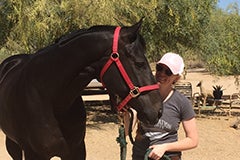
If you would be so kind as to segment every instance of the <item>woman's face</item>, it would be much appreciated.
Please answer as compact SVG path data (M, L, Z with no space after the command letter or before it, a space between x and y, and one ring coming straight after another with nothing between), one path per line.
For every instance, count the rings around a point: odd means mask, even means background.
M173 74L171 71L166 65L162 64L157 64L156 67L156 74L155 76L157 81L161 84L169 83L171 80L171 76L172 78Z

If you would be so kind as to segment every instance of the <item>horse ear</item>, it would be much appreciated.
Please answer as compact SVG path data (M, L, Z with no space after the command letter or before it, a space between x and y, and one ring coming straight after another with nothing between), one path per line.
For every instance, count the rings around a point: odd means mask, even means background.
M143 19L142 17L140 20L140 21L135 24L131 27L129 28L132 28L132 32L138 33L140 30L142 25Z
M142 17L140 20L140 21L133 25L129 27L126 27L127 30L126 35L130 41L130 42L134 42L137 38L137 35L140 31L142 25L143 19Z

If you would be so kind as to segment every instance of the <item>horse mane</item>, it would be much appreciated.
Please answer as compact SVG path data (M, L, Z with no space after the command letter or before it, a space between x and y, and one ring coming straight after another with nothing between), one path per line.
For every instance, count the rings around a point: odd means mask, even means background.
M101 32L105 31L114 30L115 26L105 25L97 25L93 26L89 28L84 28L73 31L70 32L63 35L56 39L55 39L54 43L50 45L40 49L35 52L37 54L42 53L40 52L48 49L49 49L50 46L57 46L61 47L66 46L66 45L74 40L75 40L81 36L88 33Z
M82 29L81 29L74 31L71 32L61 36L61 37L56 39L55 42L55 44L57 44L61 46L65 44L66 43L67 43L73 39L74 39L86 33L88 33L87 31L89 30L84 28Z
M93 26L88 29L94 32L101 32L110 30L114 30L116 27L117 26L103 25L95 25L97 26Z
M55 40L55 43L59 45L60 46L64 46L75 39L76 39L83 35L83 34L95 32L100 32L105 31L112 30L116 27L108 25L95 25L97 26L93 26L87 29L85 28L74 31L62 36L59 38Z
M116 27L117 26L105 25L96 25L89 28L84 28L80 29L67 33L66 34L61 36L55 40L55 44L54 42L53 44L40 49L36 52L37 54L42 52L41 51L47 50L50 46L56 46L63 47L70 43L71 42L77 39L81 36L88 33L101 32L114 30ZM144 46L144 50L146 50L146 43L142 35L139 34L137 35L140 42Z
M79 29L65 34L61 36L60 37L55 39L54 43L43 48L41 48L38 50L37 50L36 54L38 53L42 53L40 52L46 50L51 46L54 46L59 45L57 46L62 47L64 46L73 40L86 33L89 33L89 29L83 28L84 29Z

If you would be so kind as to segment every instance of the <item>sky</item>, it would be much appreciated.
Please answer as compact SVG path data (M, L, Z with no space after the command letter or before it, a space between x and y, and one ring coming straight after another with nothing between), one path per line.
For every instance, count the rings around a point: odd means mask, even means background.
M239 7L240 7L240 0L219 0L218 5L220 8L225 9L226 9L228 5L232 3L237 2Z

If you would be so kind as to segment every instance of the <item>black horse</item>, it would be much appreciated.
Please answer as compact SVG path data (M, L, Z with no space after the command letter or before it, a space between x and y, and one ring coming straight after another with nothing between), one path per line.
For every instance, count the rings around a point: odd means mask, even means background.
M146 123L155 123L161 114L161 103L159 91L157 89L155 80L145 56L145 43L139 32L142 21L130 27L100 26L95 26L88 29L82 29L61 38L52 45L40 50L34 54L23 54L12 56L3 61L0 67L0 127L6 135L6 146L9 153L14 160L22 160L23 152L26 160L49 160L52 156L57 156L64 160L84 160L86 157L85 145L84 141L86 125L86 113L81 96L81 92L90 81L95 78L100 79L111 95L118 95L124 102L120 110L127 104L137 110L139 119Z

